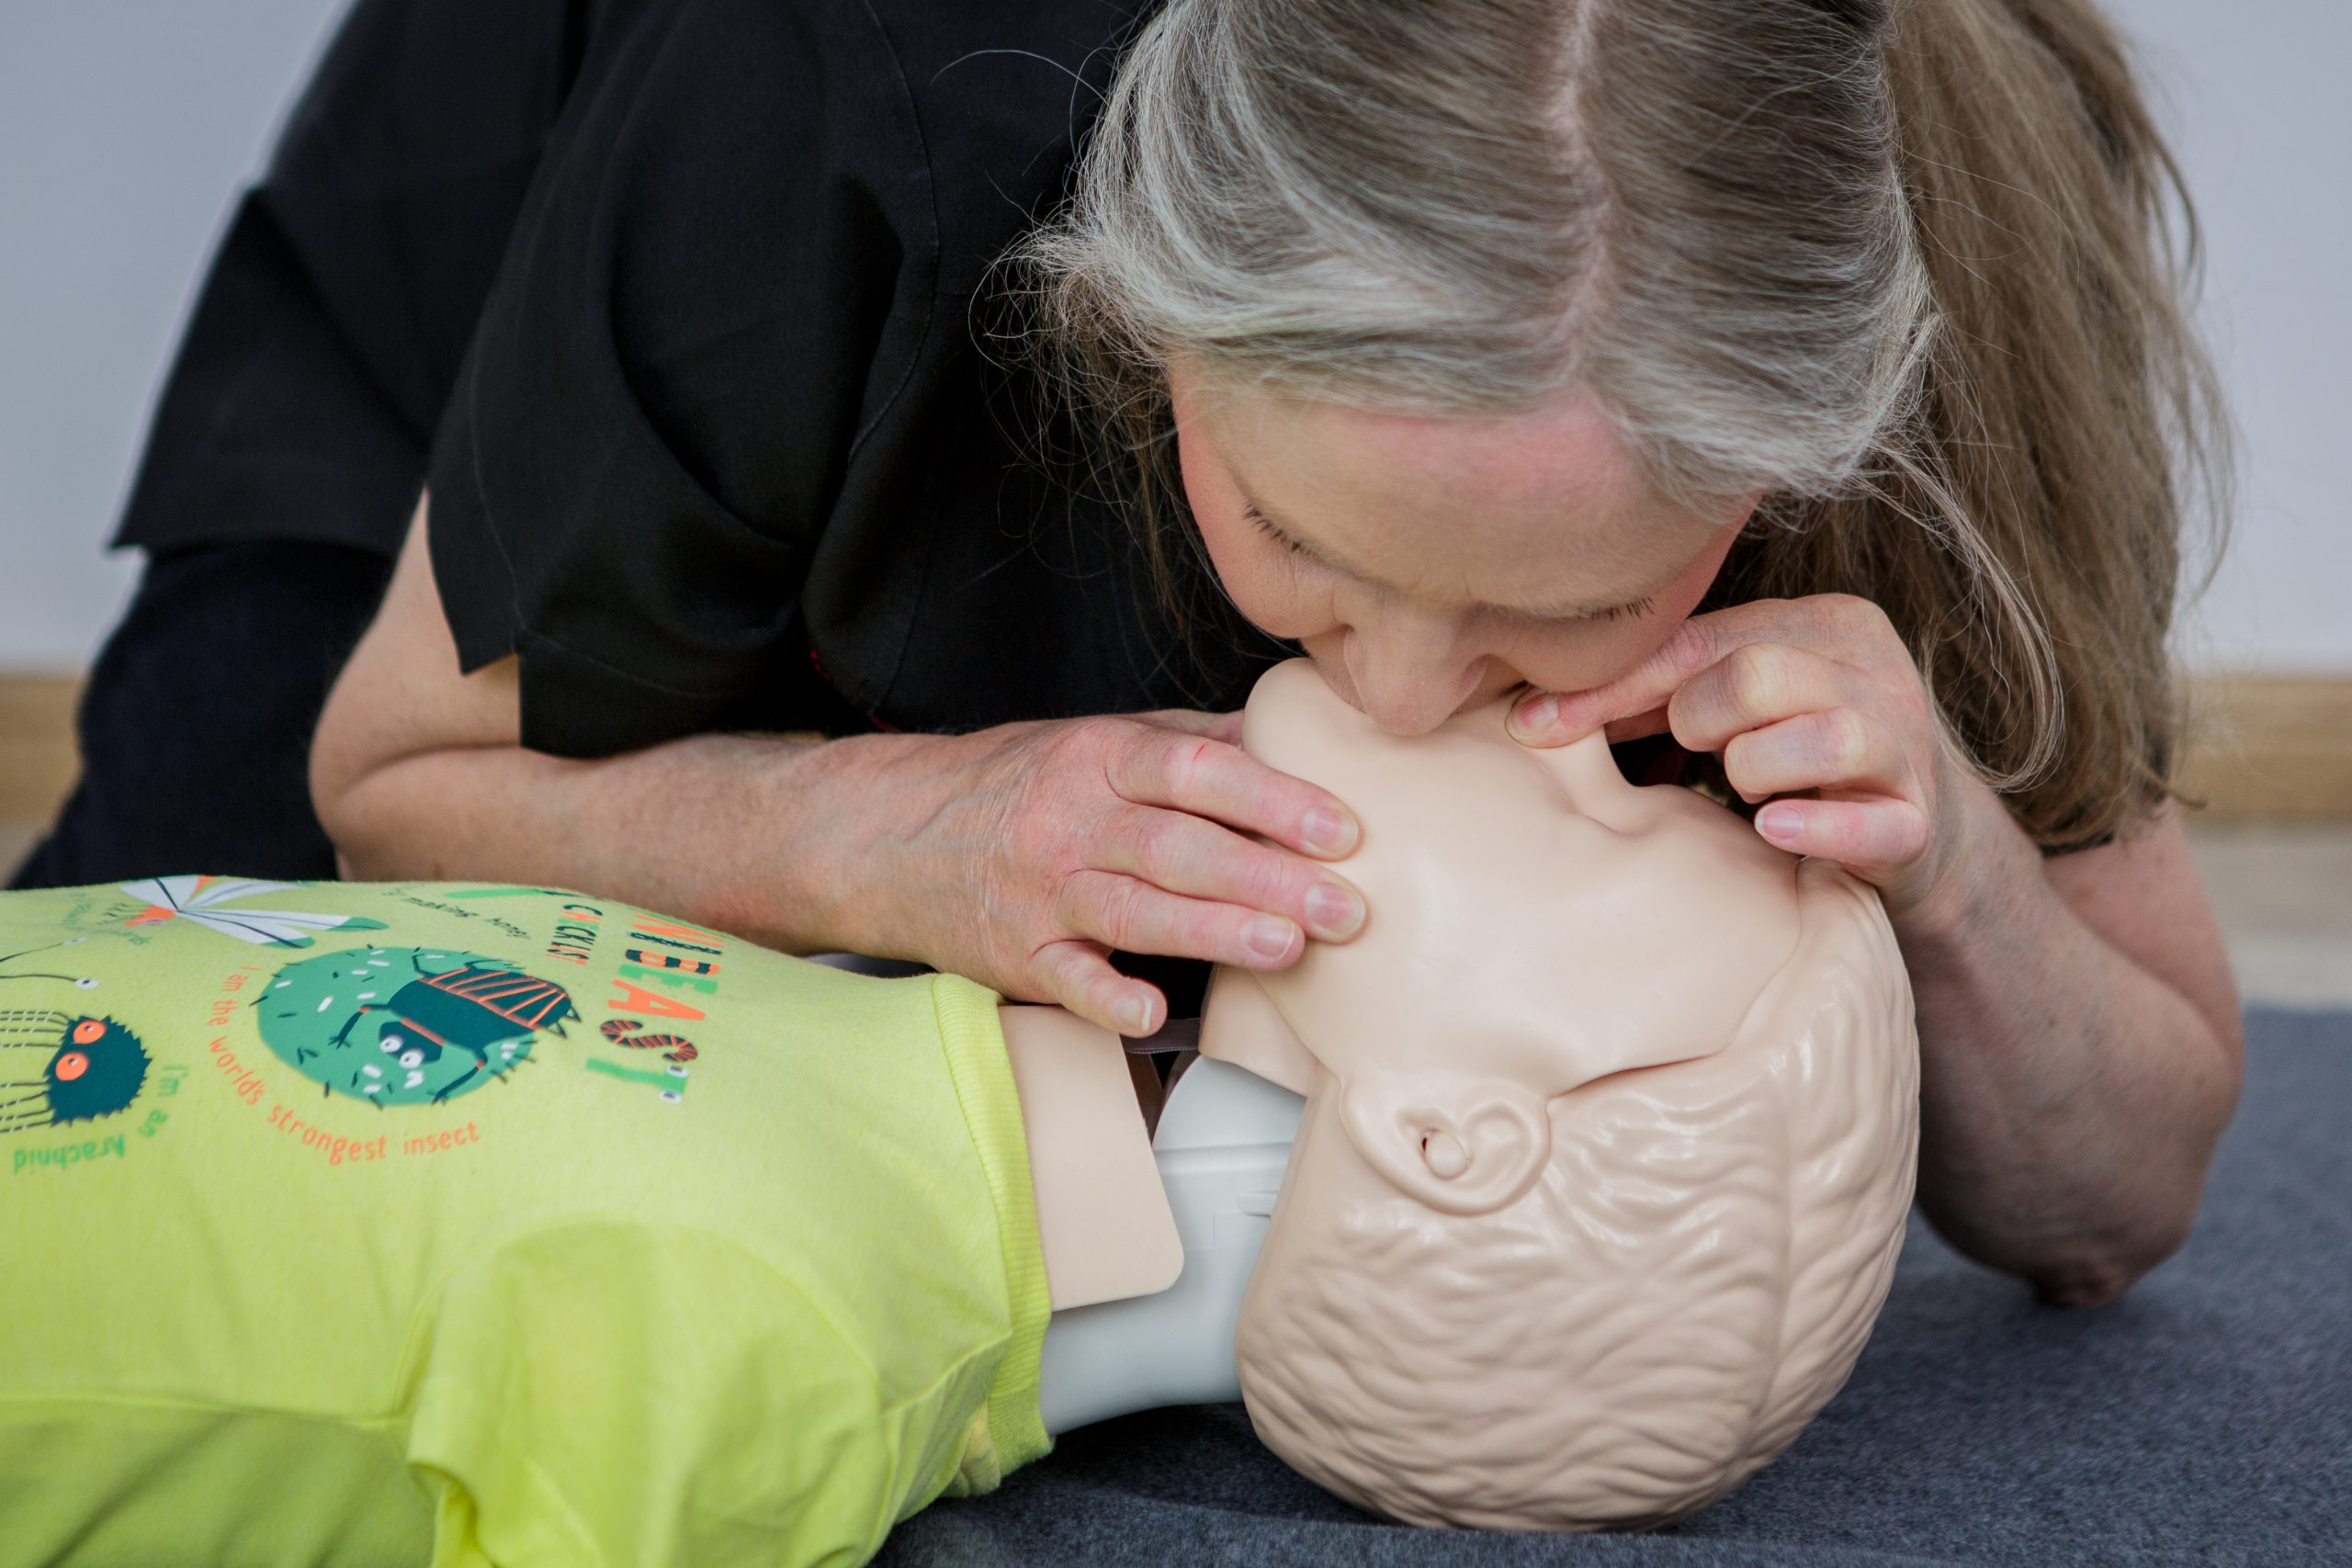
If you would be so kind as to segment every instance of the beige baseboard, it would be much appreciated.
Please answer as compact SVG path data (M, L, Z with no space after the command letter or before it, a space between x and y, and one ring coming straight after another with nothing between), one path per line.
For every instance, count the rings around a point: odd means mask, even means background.
M2193 686L2190 743L2184 758L2180 788L2187 798L2205 801L2203 819L2352 821L2352 676L2246 676L2201 678Z
M2202 678L2196 682L2192 739L2184 761L2182 786L2187 796L2207 802L2200 820L2352 821L2352 677L2237 676ZM70 676L0 676L0 819L45 823L70 787L76 767L70 718L81 682Z
M77 770L72 717L82 682L71 676L0 675L0 818L20 823L46 823L70 789Z

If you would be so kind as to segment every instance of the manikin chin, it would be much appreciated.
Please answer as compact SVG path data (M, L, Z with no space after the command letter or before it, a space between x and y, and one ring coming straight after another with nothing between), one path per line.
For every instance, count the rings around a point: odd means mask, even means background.
M1049 1008L1003 1011L1026 1117L1055 1315L1046 1334L1043 1405L1055 1430L1136 1407L1242 1396L1261 1438L1300 1472L1354 1502L1412 1523L1561 1529L1657 1526L1707 1506L1779 1453L1844 1382L1877 1314L1899 1249L1916 1168L1917 1066L1910 990L1877 897L1834 866L1775 852L1733 815L1686 789L1626 784L1600 737L1543 751L1510 740L1498 703L1410 740L1382 734L1297 660L1267 672L1247 707L1244 748L1345 799L1364 829L1343 869L1368 901L1363 932L1274 975L1220 969L1200 1030L1204 1059L1176 1085L1152 1147L1102 1107L1126 1081L1100 1032Z

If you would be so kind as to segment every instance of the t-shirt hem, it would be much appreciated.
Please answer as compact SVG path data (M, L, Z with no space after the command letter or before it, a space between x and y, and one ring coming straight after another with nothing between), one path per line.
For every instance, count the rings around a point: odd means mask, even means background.
M1046 1454L1053 1447L1038 1405L1043 1340L1050 1312L1050 1300L1029 1171L1024 1124L998 1015L997 995L969 979L951 975L933 976L933 995L939 1032L961 1106L981 1162L997 1217L1011 1317L1011 1337L958 1472L959 1491L983 1492L993 1488L1007 1473Z

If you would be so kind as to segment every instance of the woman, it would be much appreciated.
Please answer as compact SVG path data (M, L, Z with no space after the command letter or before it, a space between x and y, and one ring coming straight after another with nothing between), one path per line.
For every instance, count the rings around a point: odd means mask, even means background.
M2180 1244L2239 1079L2234 989L2169 795L2175 730L2165 651L2185 517L2211 442L2210 377L2183 321L2164 219L2174 175L2109 28L2084 0L1177 0L1124 51L1069 199L1023 236L1058 181L1010 96L974 85L1105 23L1086 6L1045 51L947 10L794 15L711 0L597 13L447 403L390 588L322 716L309 767L319 816L352 875L492 877L592 888L797 951L835 948L921 960L1139 1034L1159 1027L1166 999L1111 950L1278 967L1365 919L1337 860L1355 834L1342 804L1242 757L1221 709L1286 638L1379 723L1404 733L1522 686L1521 737L1552 745L1600 726L1710 755L1772 842L1839 860L1882 890L1914 973L1924 1055L1921 1200L1955 1243L2062 1302L2109 1301ZM1141 476L1142 563L1087 501L1053 501L1012 457L1068 438L969 339L1022 333ZM792 176L741 189L747 146ZM1056 127L1086 97L1084 76L1051 96Z

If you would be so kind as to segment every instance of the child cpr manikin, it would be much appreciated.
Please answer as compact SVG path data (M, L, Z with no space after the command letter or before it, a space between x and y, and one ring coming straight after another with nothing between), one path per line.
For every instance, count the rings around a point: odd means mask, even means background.
M1170 1295L1056 1313L1046 1339L1045 1404L1049 1427L1173 1398L1218 1396L1217 1336L1261 1233L1233 1346L1239 1387L1260 1436L1295 1468L1343 1496L1408 1521L1535 1529L1657 1525L1705 1506L1784 1449L1846 1379L1884 1298L1913 1186L1917 1132L1917 1046L1907 978L1876 895L1832 865L1773 851L1733 814L1687 790L1624 783L1600 737L1546 751L1510 741L1498 704L1409 740L1381 734L1299 660L1271 670L1250 700L1243 745L1263 761L1331 789L1363 822L1363 845L1343 865L1371 911L1363 933L1275 974L1219 970L1201 1028L1202 1051L1306 1097L1277 1201L1268 1202L1282 1108L1210 1059L1179 1084L1161 1127L1159 1159L1185 1239L1184 1274ZM1080 1249L1046 1218L1047 1265ZM1137 1371L1139 1344L1168 1347L1155 1371Z
M0 896L0 1314L38 1327L0 1346L0 1564L105 1561L858 1562L935 1496L987 1491L1072 1427L1128 1409L1243 1396L1268 1445L1322 1485L1406 1520L1561 1529L1659 1522L1705 1505L1785 1445L1846 1376L1883 1294L1913 1176L1916 1061L1905 975L1876 898L1832 867L1782 857L1726 812L1686 791L1626 786L1599 739L1544 752L1509 741L1498 705L1408 741L1381 735L1299 662L1268 673L1246 715L1248 749L1349 801L1365 831L1345 871L1368 899L1364 931L1278 975L1218 974L1190 1068L1148 1137L1119 1041L1059 1009L1015 1006L954 975L869 980L587 893L499 884L287 884L189 874Z

